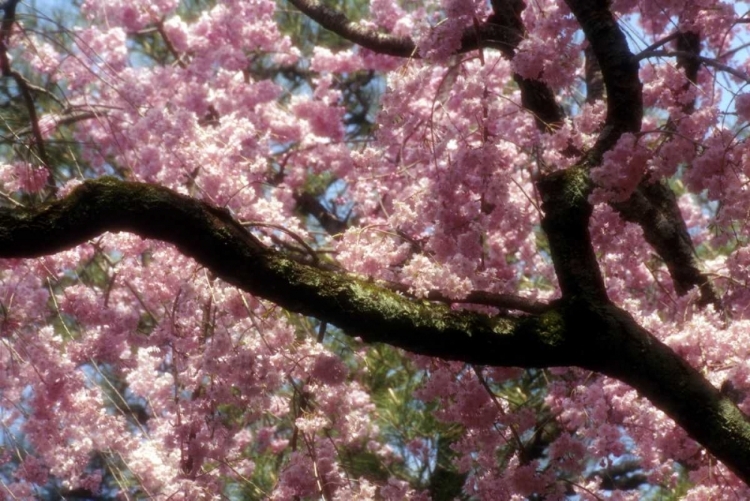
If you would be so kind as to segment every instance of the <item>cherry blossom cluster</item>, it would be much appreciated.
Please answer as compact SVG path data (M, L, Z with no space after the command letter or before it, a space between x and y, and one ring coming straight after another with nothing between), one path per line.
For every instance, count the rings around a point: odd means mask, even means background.
M159 184L227 209L268 245L290 249L301 239L354 275L400 284L408 294L421 299L435 291L456 300L478 290L546 301L560 295L541 221L541 202L533 181L576 161L567 151L592 148L608 113L603 100L586 101L583 33L563 1L530 1L521 15L526 31L512 61L493 48L459 54L461 35L490 14L488 2L372 0L361 24L417 40L415 57L402 60L360 48L307 47L282 25L281 5L271 0L227 0L191 13L175 0L140 1L85 0L79 9L85 20L71 30L67 46L19 22L9 42L13 60L60 92L65 105L39 117L44 139L75 142L77 165L66 165L59 197L86 178L107 175ZM29 499L51 486L159 499L243 498L234 488L268 499L429 499L429 485L415 481L420 466L437 471L437 445L427 436L398 436L383 414L382 395L374 392L371 349L310 318L296 316L225 283L169 245L122 233L105 235L74 249L34 260L4 260L0 264L0 462L11 466L0 477L10 498ZM592 172L594 212L589 230L610 298L750 411L750 249L750 146L747 141L750 106L746 18L729 2L614 0L612 6L639 61L646 115L641 132L622 135ZM750 490L661 412L624 383L575 368L528 371L480 367L400 354L402 367L417 383L408 405L433 411L436 429L461 428L444 453L462 479L461 492L473 500L518 500L537 493L548 499L639 499L652 492L684 489L686 500L750 498ZM679 297L667 270L636 225L624 221L610 204L626 201L643 181L670 184L702 263L722 297L724 313L700 306L698 290ZM345 232L327 235L298 209L298 196L325 175L345 186L342 205L352 208ZM47 185L47 169L29 158L5 158L0 168L2 200L27 203ZM343 81L366 71L377 75L372 133L353 135ZM540 80L554 90L566 118L542 131L522 103L516 77ZM698 33L705 63L691 82L667 38L677 30ZM604 472L632 459L645 479L641 489L613 491L604 484ZM384 467L379 475L352 474L352 457L375 457ZM260 487L251 479L265 475L274 482ZM472 306L492 315L498 308Z

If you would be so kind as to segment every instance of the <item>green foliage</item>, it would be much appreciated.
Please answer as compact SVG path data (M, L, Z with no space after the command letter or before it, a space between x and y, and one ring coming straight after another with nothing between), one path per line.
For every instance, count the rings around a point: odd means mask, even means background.
M321 197L324 196L329 187L335 180L334 176L329 172L324 172L319 174L311 173L307 176L303 190L307 193L317 197Z
M316 46L326 47L335 52L352 46L350 42L331 32L322 28L285 0L279 0L277 19L282 32L289 35L297 46L302 50L304 55L310 55ZM328 0L323 3L345 14L350 20L355 22L366 16L369 10L369 0L344 0L332 1Z

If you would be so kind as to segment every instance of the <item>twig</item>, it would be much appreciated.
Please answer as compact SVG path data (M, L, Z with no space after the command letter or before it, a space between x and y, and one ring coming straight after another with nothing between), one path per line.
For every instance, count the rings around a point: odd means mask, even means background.
M436 290L432 290L427 293L425 298L433 301L458 304L471 304L489 306L505 310L513 310L533 314L539 314L549 310L553 305L549 303L539 302L511 294L497 293L482 291L472 291L463 298L459 299L450 297L441 291ZM378 284L396 292L399 292L409 297L416 297L410 290L408 285L395 282L378 282Z
M282 226L274 224L258 222L249 221L239 223L244 227L262 227L275 229L284 232L300 244L308 253L313 260L313 264L316 265L319 263L319 259L315 250L306 243L302 237Z
M34 100L32 94L32 86L20 73L10 68L10 61L7 52L8 48L7 44L11 34L12 27L15 22L15 8L20 0L7 0L1 7L4 12L2 22L0 26L0 70L3 77L10 77L14 79L20 91L27 109L39 161L48 171L47 183L51 195L55 195L57 190L53 172L47 154L36 111Z
M714 59L700 56L690 52L682 51L652 50L654 51L645 51L633 56L635 61L639 61L653 57L680 57L689 60L694 60L706 65L711 66L720 71L728 73L745 82L750 83L750 76L735 69Z

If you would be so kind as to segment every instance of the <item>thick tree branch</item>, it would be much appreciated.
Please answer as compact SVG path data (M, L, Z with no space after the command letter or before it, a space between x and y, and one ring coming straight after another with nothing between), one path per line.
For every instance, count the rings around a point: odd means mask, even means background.
M571 329L591 329L605 336L604 345L599 345L602 355L599 361L593 358L591 369L618 379L637 389L639 393L672 418L693 438L704 446L745 482L750 483L750 422L728 397L723 395L715 388L697 371L669 348L656 340L636 323L630 315L612 305L607 305L598 313L581 311L580 317L576 317L577 326L569 325Z
M604 83L601 69L590 44L584 49L585 57L585 68L586 98L586 103L592 103L604 99Z
M590 180L584 167L577 166L546 176L537 182L543 205L544 214L542 226L549 240L550 250L563 297L561 316L564 320L563 337L574 344L580 339L583 359L582 366L616 378L632 386L673 419L745 481L750 481L750 428L750 421L727 396L723 395L683 359L640 327L627 313L612 304L609 300L588 233L588 225L591 209L588 199ZM679 238L668 224L683 220L679 216L668 222L656 220L655 225L665 234ZM729 428L741 431L743 446L733 443L721 430ZM662 187L656 183L650 187ZM666 212L671 208L659 208Z
M591 85L589 99L594 100L603 97L602 85L607 88L608 111L604 129L595 146L586 156L588 167L595 167L601 162L601 156L616 143L623 132L639 132L643 112L637 60L628 49L626 40L610 11L607 1L571 0L567 3L583 28L589 42L587 53L587 77ZM719 303L717 296L706 276L700 270L691 240L672 193L667 185L652 186L646 179L639 187L631 199L612 206L628 221L638 224L643 228L647 241L665 262L674 282L677 294L684 294L694 287L699 287L704 302ZM290 0L293 5L326 28L355 43L377 52L403 57L418 57L415 43L410 39L375 32L350 21L341 13L325 6L316 0ZM464 34L460 53L481 47L495 47L511 60L525 31L520 17L525 5L521 0L505 1L497 0L492 2L494 12L479 29L470 29ZM534 114L538 127L543 130L555 129L562 122L564 115L551 90L543 81L513 76L520 89L523 106Z
M550 251L563 295L562 314L566 343L589 333L591 337L582 342L583 366L616 378L632 386L673 419L745 481L750 481L750 449L750 421L727 396L723 395L683 359L640 327L630 316L609 301L588 233L588 221L592 210L587 197L590 180L584 167L576 167L546 176L537 182L545 214L542 220L542 226L549 239ZM739 446L723 433L724 429L741 430L743 445Z
M155 185L124 182L111 178L85 182L67 197L37 210L0 209L0 258L33 257L57 252L82 243L106 231L127 231L172 243L184 254L192 257L226 281L292 311L320 318L370 342L385 342L417 353L483 365L507 365L533 367L572 364L576 355L557 345L559 339L544 329L544 317L512 318L492 317L471 312L458 312L445 305L407 298L396 292L350 274L324 270L299 263L280 252L265 247L226 211Z
M563 171L559 171L544 177L536 183L541 196L544 215L542 219L542 227L548 238L553 262L563 298L582 298L594 302L608 302L607 292L593 248L588 230L592 207L588 200L590 185L588 174L582 167L574 167Z
M599 163L601 155L615 144L621 135L626 132L636 132L640 130L643 111L641 92L641 84L638 74L638 64L633 58L624 35L610 11L608 0L567 0L567 4L577 19L582 28L600 68L607 93L607 112L605 127L589 157L590 162L595 165Z
M638 61L629 50L626 40L610 11L608 1L568 0L567 3L583 28L602 75L607 94L607 115L604 129L587 159L590 168L598 165L603 154L616 143L624 132L639 132L643 113L641 86L638 74ZM612 204L624 219L642 226L646 240L664 261L670 273L677 293L683 295L694 287L698 287L701 292L702 301L720 307L720 301L708 278L700 270L693 244L673 193L665 183L645 178L628 201ZM693 64L698 56L693 52L682 53L688 78L694 78L697 70ZM699 49L699 44L693 35L679 42L694 51Z
M571 292L572 297L551 305L544 313L519 317L492 317L472 312L452 311L448 306L408 298L371 282L346 273L321 270L292 260L280 252L268 248L243 228L227 211L157 186L105 178L84 183L63 199L36 209L0 209L0 258L34 257L71 248L107 231L126 231L171 243L228 282L290 310L315 317L338 326L368 342L382 342L420 354L481 365L533 367L577 366L607 374L631 385L660 408L745 481L750 483L750 424L736 406L674 352L637 325L629 315L586 288ZM547 201L555 190L575 184L579 181L562 176L541 189ZM585 216L571 225L585 228Z

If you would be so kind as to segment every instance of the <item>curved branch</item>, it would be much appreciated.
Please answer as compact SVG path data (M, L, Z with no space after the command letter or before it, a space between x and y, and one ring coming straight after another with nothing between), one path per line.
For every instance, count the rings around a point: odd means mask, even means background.
M370 28L365 27L347 18L345 14L323 4L318 0L289 0L289 2L302 12L328 30L362 47L377 53L401 57L409 57L420 58L416 44L411 38L382 33ZM516 46L515 33L496 24L487 23L482 25L466 28L462 35L459 53L464 53L483 47L499 49L504 52Z
M278 251L267 248L232 218L228 211L154 185L105 178L85 182L65 198L35 209L0 208L0 258L36 257L70 248L106 231L126 231L169 242L229 283L292 311L316 317L370 343L382 342L424 355L480 365L534 367L577 366L607 374L631 385L667 414L746 482L750 482L750 423L729 398L725 396L669 348L645 331L626 313L601 297L589 302L585 289L576 297L555 303L544 313L519 317L489 316L473 312L455 311L445 305L410 299L367 280L349 274L323 270L294 261Z
M624 132L639 132L643 113L641 83L638 74L638 61L647 55L661 55L663 51L648 51L636 57L629 50L626 39L609 9L609 1L567 0L569 6L583 28L602 75L607 94L607 115L604 129L587 159L588 167L597 166L601 161L602 155L616 143ZM707 276L701 272L692 241L672 191L665 183L645 178L639 185L636 191L627 201L612 204L624 220L641 225L646 240L664 261L670 273L677 293L682 296L694 287L699 287L702 303L713 303L717 308L721 308L720 301ZM668 54L682 57L686 61L703 61L701 57L692 52L677 51ZM669 37L659 43L664 43L673 38Z
M530 367L572 364L575 357L573 353L561 348L557 339L540 326L540 317L514 318L492 317L472 312L453 311L449 306L409 298L369 281L350 274L321 269L300 263L278 251L267 248L226 211L155 185L124 182L109 177L85 182L67 197L38 209L0 209L0 258L33 257L54 253L80 244L106 231L126 231L172 243L184 254L190 256L228 282L246 291L269 300L291 311L316 317L345 329L369 342L385 342L420 354L484 365L504 365Z
M607 113L604 130L592 151L590 162L595 165L599 163L601 155L615 144L621 135L626 132L636 132L640 130L643 113L643 107L637 61L633 58L624 35L620 29L609 8L610 1L604 0L567 0L566 2L581 26L600 67L607 93Z
M640 130L643 112L640 81L638 75L638 57L634 57L628 47L624 36L612 14L606 1L569 0L568 4L580 23L590 44L587 53L591 81L596 83L589 98L596 99L602 96L601 81L606 88L608 109L605 127L594 148L586 155L587 165L592 168L600 163L602 155L613 146L624 132L636 132ZM710 302L718 306L720 302L708 279L700 270L689 234L677 206L676 200L669 187L658 183L643 182L629 201L612 205L625 220L638 224L643 228L647 241L666 263L678 294L683 295L695 286L700 289L703 302ZM412 39L379 33L351 21L342 13L325 6L317 0L289 0L293 5L326 28L353 42L376 52L403 57L418 57L415 44ZM466 30L459 52L465 52L482 46L498 48L510 60L523 37L524 29L520 16L525 5L519 1L507 2L497 1L492 3L494 12L482 26ZM521 91L523 106L534 114L537 125L541 130L553 130L562 122L564 115L549 86L539 80L525 79L516 74L514 78ZM695 54L669 53L694 58ZM570 154L579 154L574 149Z
M289 0L289 2L302 12L325 28L358 45L378 53L402 57L418 57L415 43L409 38L380 33L372 29L364 27L350 20L341 12L331 8L316 0Z

